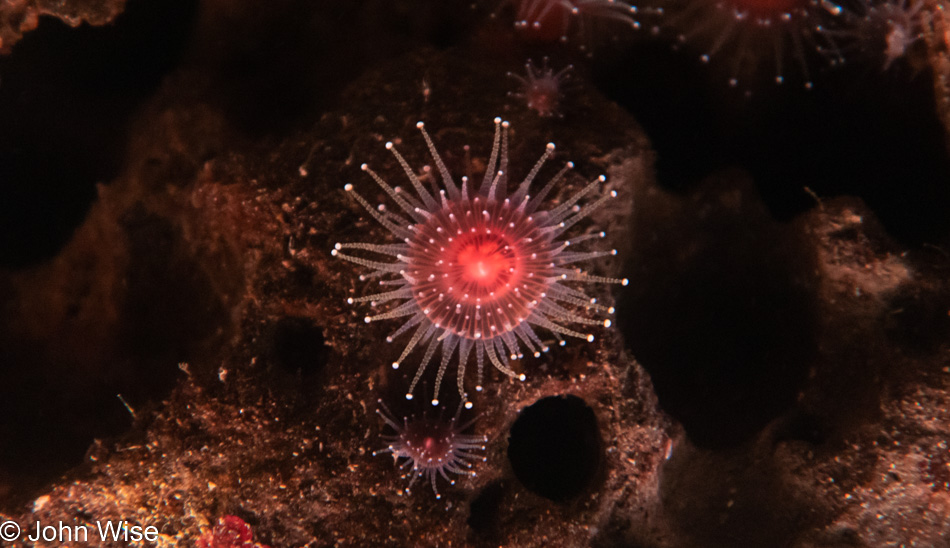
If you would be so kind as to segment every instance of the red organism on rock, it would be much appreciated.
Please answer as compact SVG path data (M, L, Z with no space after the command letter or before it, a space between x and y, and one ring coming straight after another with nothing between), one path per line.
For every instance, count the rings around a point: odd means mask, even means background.
M231 515L223 515L218 521L211 532L204 534L197 542L197 548L271 548L266 545L254 542L252 529L245 521L238 517Z
M626 280L590 275L573 265L607 255L615 255L617 251L573 251L580 243L605 237L604 232L593 232L562 239L566 231L617 195L614 190L583 206L577 204L586 196L600 190L607 178L601 176L551 210L543 209L544 200L573 164L569 163L535 194L529 194L531 184L556 148L551 142L524 180L513 189L508 188L508 123L496 117L493 147L482 184L472 185L466 176L457 185L420 121L418 125L441 176L444 189L439 189L433 176L431 192L391 143L387 143L415 190L415 195L390 185L366 165L361 166L402 210L399 214L381 205L375 209L348 184L344 187L398 241L394 243L337 243L330 254L371 269L361 280L383 278L379 283L387 291L362 297L348 299L348 303L369 302L372 307L392 301L403 301L381 313L366 317L365 322L409 318L386 340L390 341L413 329L409 342L392 367L398 368L418 344L427 348L407 394L408 400L440 345L442 349L432 405L437 405L440 384L451 358L458 353L458 389L464 400L464 371L474 352L478 370L476 390L480 390L485 358L506 375L524 380L525 376L509 368L509 361L522 357L521 344L536 356L549 349L535 331L536 327L549 331L563 344L562 335L593 341L593 334L572 329L566 325L611 326L611 320L589 318L589 312L613 314L613 307L602 306L575 285L586 283L627 284ZM395 262L384 262L347 254L345 249L395 258Z

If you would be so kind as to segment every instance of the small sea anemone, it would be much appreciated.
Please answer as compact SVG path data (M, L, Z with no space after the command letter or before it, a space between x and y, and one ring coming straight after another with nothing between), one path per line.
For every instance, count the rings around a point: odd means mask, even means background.
M392 453L395 462L402 458L408 459L401 465L404 470L411 467L409 488L420 478L429 481L437 498L441 498L437 485L437 480L440 476L452 485L456 482L448 474L475 476L471 461L477 458L471 451L478 450L484 451L487 437L483 436L463 434L475 423L475 418L460 424L459 419L462 408L460 403L453 417L446 419L442 408L438 417L432 417L427 415L404 417L401 423L380 399L377 412L386 424L394 430L394 434L382 436L389 443L386 448L374 452L374 456L383 453Z
M529 58L525 65L526 77L510 72L506 74L519 82L519 89L514 92L509 92L509 96L523 100L528 108L534 110L541 117L561 116L558 109L563 93L564 82L569 78L574 65L569 65L557 72L548 67L548 58L544 57L540 71Z
M480 391L485 356L496 368L512 378L526 379L509 367L509 361L522 357L522 343L537 357L549 347L535 332L534 327L546 328L563 344L562 335L593 341L595 335L571 329L564 324L611 326L611 320L591 319L576 309L613 314L613 308L601 305L569 282L627 284L625 280L590 275L572 265L607 255L616 255L616 251L571 251L581 243L606 237L604 232L585 233L569 239L559 239L565 232L617 195L614 190L581 207L578 201L601 188L607 179L602 175L551 210L540 209L548 195L573 165L569 162L537 194L529 195L530 185L556 148L551 142L524 180L510 194L508 188L508 123L496 118L492 151L482 183L476 189L465 176L457 186L421 122L417 124L435 162L445 188L439 188L434 175L430 179L432 193L390 141L386 146L394 155L416 192L416 196L390 185L364 163L362 167L403 211L398 214L381 205L375 209L348 184L344 187L384 227L401 243L337 243L330 254L373 270L361 280L393 276L378 283L392 289L372 295L348 299L348 303L369 302L372 307L391 301L405 301L382 313L364 318L366 322L409 317L386 341L416 328L400 357L392 365L397 369L418 344L429 343L407 394L408 399L441 344L441 358L432 403L437 406L439 389L445 371L456 350L459 356L457 380L459 393L465 399L464 372L470 356L474 351L478 370L476 390ZM394 257L395 262L384 262L346 254L349 249Z
M923 38L925 30L930 24L930 12L924 8L924 0L886 0L866 4L866 11L855 25L854 32L865 50L870 49L872 54L883 58L882 71L888 70L897 59L905 57L913 45Z
M844 23L843 8L829 0L661 0L669 27L678 29L675 39L679 45L700 50L700 61L706 64L717 58L727 66L729 84L734 87L739 86L741 80L752 80L762 65L772 64L774 83L779 84L786 82L786 61L789 56L799 68L805 89L813 88L808 61L810 56L818 57L832 65L843 64L844 58L835 39L835 32L828 28Z

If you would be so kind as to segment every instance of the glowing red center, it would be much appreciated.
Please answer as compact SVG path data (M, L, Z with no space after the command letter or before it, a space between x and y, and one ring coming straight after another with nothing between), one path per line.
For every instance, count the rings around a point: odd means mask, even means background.
M453 450L453 432L443 424L433 419L425 419L414 424L407 436L407 448L412 459L423 465L449 459Z
M557 81L552 76L547 76L543 79L537 80L528 87L525 94L529 108L536 110L538 114L545 117L553 115L557 111L559 93Z
M469 292L483 295L504 290L506 284L517 271L517 259L513 250L504 238L490 234L474 235L457 239L453 248L457 249L454 262L455 266L450 276L456 283L467 288Z
M470 201L456 201L436 213L425 223L415 227L417 236L411 240L407 274L412 281L413 297L433 324L468 338L490 338L507 331L524 321L551 282L553 252L551 238L542 233L540 225L511 204L475 198Z

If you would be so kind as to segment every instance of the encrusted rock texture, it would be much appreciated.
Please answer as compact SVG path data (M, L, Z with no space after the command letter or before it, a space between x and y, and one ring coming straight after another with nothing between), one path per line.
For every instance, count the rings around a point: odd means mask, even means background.
M126 0L4 0L0 5L0 54L8 54L23 35L33 30L38 26L40 17L54 17L73 27L85 23L91 25L102 25L112 22L124 9Z
M950 236L941 232L924 242L896 238L861 197L801 192L808 205L779 219L754 176L740 166L718 166L687 186L656 181L664 157L629 110L606 98L579 54L556 116L541 118L510 93L534 47L517 43L506 26L460 2L386 3L278 3L266 10L249 3L201 2L183 57L129 119L118 174L98 185L90 210L62 249L41 264L0 270L0 357L3 367L0 480L0 517L29 530L35 523L81 525L123 520L159 530L158 546L218 546L216 523L246 528L260 546L454 546L809 547L950 546ZM376 291L358 266L330 257L336 241L389 243L391 237L342 188L349 182L374 205L388 198L359 167L365 162L395 185L409 183L384 144L392 140L416 170L434 163L415 124L423 119L452 173L480 178L487 166L495 116L510 120L511 176L524 177L550 141L558 151L540 175L543 182L568 160L576 166L548 199L555 205L601 174L618 197L580 227L606 231L605 245L619 254L592 262L594 274L629 277L628 287L591 286L592 296L617 306L616 321L591 343L576 341L515 363L524 383L486 368L485 389L461 417L475 420L470 432L489 438L473 465L474 475L439 482L439 499L424 480L412 484L384 449L387 429L376 412L380 399L400 417L425 409L435 378L426 375L412 403L402 398L421 355L418 349L398 371L390 368L409 335L384 343L398 322L363 323L370 306L345 299ZM2 53L29 27L21 13L40 13L43 3L2 3ZM55 12L70 23L105 24L124 6L76 2ZM535 466L512 452L521 435L552 438ZM554 408L550 422L512 428L528 411ZM550 460L570 467L570 474L543 474ZM445 43L445 24L470 38ZM454 371L442 386L446 402L453 402ZM367 19L360 25L333 24L357 13ZM489 21L472 31L472 13ZM938 91L933 120L942 117Z

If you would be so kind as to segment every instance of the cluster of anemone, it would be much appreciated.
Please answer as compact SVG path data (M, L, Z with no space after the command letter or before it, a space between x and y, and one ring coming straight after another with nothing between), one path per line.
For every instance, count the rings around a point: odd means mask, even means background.
M536 41L572 41L590 54L599 38L620 39L643 26L638 18L646 16L653 35L666 38L676 49L694 52L700 61L721 67L730 85L750 91L760 75L766 74L778 85L791 79L799 81L807 89L812 88L815 69L841 66L850 55L880 65L886 71L899 59L906 56L912 46L928 34L933 19L923 0L693 0L647 0L638 5L612 0L504 0L501 5L514 4L514 26L523 36Z
M412 190L393 185L364 163L361 167L397 206L372 205L349 184L344 187L393 238L387 242L338 242L331 254L370 270L359 279L378 282L380 292L348 298L350 304L366 303L381 310L364 318L366 323L394 319L403 322L385 340L409 337L393 368L398 369L417 348L423 353L405 398L410 399L434 360L437 365L431 405L438 406L440 388L450 363L456 362L459 409L473 407L465 387L467 369L473 360L477 370L475 392L481 391L486 361L510 378L527 379L512 363L524 357L524 349L536 357L549 350L549 335L563 346L565 336L594 341L590 326L610 327L613 307L601 305L581 288L584 283L627 284L627 280L591 275L575 265L601 257L616 254L616 250L584 249L585 243L606 237L601 230L568 236L572 228L617 194L604 191L606 177L599 176L567 199L547 208L548 197L574 165L568 162L536 192L531 188L556 147L550 142L529 173L516 185L509 181L508 124L497 117L490 156L481 182L452 176L422 122L416 124L437 167L417 173L391 142L385 144L404 172ZM819 57L833 65L845 62L841 42L865 44L880 40L885 70L925 34L930 21L922 0L864 0L846 9L830 0L654 0L650 12L667 18L654 26L654 35L673 34L676 45L699 49L702 62L725 57L732 87L771 61L774 83L784 84L788 57L797 66L806 89L812 87L808 58ZM467 472L475 449L484 449L485 438L462 433L472 424L458 425L458 411L451 421L412 417L400 424L380 402L383 421L395 431L385 451L412 467L412 482L426 477L438 497L437 478ZM516 7L515 27L538 39L567 41L570 34L583 35L602 22L640 29L637 6L616 0L505 0ZM545 59L540 69L528 60L525 77L508 73L520 86L511 96L521 99L541 117L558 116L563 84L573 67L554 72ZM584 203L587 196L600 193L600 197Z
M618 194L614 191L604 191L605 176L600 176L553 207L546 208L549 197L573 166L569 161L535 193L531 187L556 148L550 142L529 173L516 185L509 189L508 123L497 117L491 151L484 178L477 184L465 177L456 183L421 121L417 125L436 166L441 185L429 169L421 178L391 142L386 144L408 179L413 192L391 185L366 164L361 167L399 208L395 211L382 204L374 207L349 184L344 187L390 235L393 241L382 243L337 242L330 254L370 270L359 277L363 281L375 281L384 291L347 299L349 304L365 303L386 309L364 318L366 322L401 319L403 323L387 338L387 342L412 333L393 367L397 368L420 346L425 350L405 398L409 399L432 361L440 351L432 404L437 406L441 382L450 363L457 356L457 384L461 402L453 418L414 415L399 422L380 400L377 412L394 433L384 436L389 445L381 451L391 453L411 475L410 486L419 478L429 481L438 498L437 478L454 483L449 474L469 474L474 451L483 449L487 438L463 433L475 422L459 423L462 408L472 408L464 386L466 368L473 358L478 372L475 390L480 392L485 361L507 376L525 380L525 374L515 372L510 362L524 357L524 348L536 357L550 349L549 336L563 346L566 336L593 342L595 336L586 327L611 325L611 320L596 316L613 314L614 308L600 304L581 289L584 283L627 284L627 280L590 275L575 265L603 256L616 254L616 250L588 250L585 243L606 238L604 231L586 231L567 238L573 227ZM600 194L599 198L583 202L591 194Z

